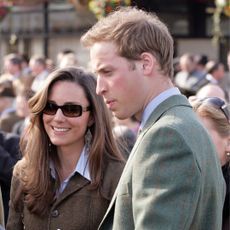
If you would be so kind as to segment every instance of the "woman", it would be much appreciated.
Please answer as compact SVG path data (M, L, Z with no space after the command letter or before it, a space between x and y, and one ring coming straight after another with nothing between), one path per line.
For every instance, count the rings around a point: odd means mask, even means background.
M230 113L229 106L222 99L215 97L207 97L203 99L193 98L190 101L194 109L200 118L202 122L207 129L211 137L216 148L221 165L224 178L225 178L227 191L226 190L226 195L223 212L223 229L230 230L230 199L230 163L229 165L230 159Z
M71 67L57 70L50 75L43 89L30 99L29 104L31 112L31 122L21 142L22 151L24 155L22 160L18 162L14 170L14 175L12 180L10 210L7 226L7 230L24 229L34 230L55 229L66 229L70 230L83 229L96 229L105 213L116 187L123 168L124 164L113 137L109 114L101 96L96 95L96 81L92 75L80 69Z

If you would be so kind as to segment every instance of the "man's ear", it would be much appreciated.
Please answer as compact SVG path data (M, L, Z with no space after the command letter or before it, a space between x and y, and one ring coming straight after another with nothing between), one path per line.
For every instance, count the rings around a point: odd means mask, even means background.
M225 148L226 153L229 153L229 157L230 155L230 134L227 141L227 144Z
M142 53L140 57L141 57L142 67L142 68L144 75L148 75L152 73L154 69L155 68L157 67L157 63L155 58L151 53L145 52L143 53Z

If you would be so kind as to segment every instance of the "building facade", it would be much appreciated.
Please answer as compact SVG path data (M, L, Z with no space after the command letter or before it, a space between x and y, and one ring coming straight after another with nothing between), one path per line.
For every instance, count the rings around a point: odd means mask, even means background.
M79 61L81 65L86 66L89 59L87 51L81 45L79 41L82 34L95 23L97 19L93 13L87 9L77 10L74 5L64 0L52 0L52 1L36 5L13 7L11 11L0 23L0 63L2 63L2 59L4 55L10 52L17 52L24 53L30 56L37 54L46 56L55 61L58 53L64 49L73 49L79 57ZM131 4L143 9L156 13L168 26L174 38L175 44L175 56L179 56L187 51L196 54L205 54L209 57L226 63L227 52L230 48L230 17L221 14L221 27L222 35L216 43L213 42L213 22L214 0L133 0Z

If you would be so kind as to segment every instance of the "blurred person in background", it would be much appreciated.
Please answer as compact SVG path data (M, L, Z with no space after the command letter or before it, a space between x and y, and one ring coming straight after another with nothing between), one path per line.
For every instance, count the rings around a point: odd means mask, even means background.
M19 136L15 135L11 133L7 133L0 130L0 186L2 191L3 205L4 209L5 223L6 223L8 216L10 194L10 190L11 182L13 168L15 164L21 157L21 155L19 149Z
M222 82L225 76L225 69L223 63L210 60L206 65L206 69L207 73L206 78L208 82L206 83L209 84L213 84L217 85L223 89L225 94L225 100L229 102L229 89L225 88L227 87L225 86L222 87L220 83Z
M63 58L67 55L72 54L70 55L75 55L75 51L71 49L65 48L67 49L64 49L58 52L56 62L56 66L59 67L60 67L60 63L61 63Z
M5 81L1 83L0 84L0 129L3 131L7 132L11 132L14 125L17 121L21 120L21 119L17 114L15 108L15 92L13 87L13 83L10 81Z
M50 73L56 69L55 62L54 63L53 59L49 58L46 58L46 67L48 72Z
M63 54L61 61L60 59L59 68L61 68L71 66L76 66L74 67L78 66L78 62L77 57L75 53L69 53L64 55Z
M173 59L173 72L174 70L173 75L173 82L175 82L175 77L177 74L177 73L181 71L180 62L180 57L176 57L174 58Z
M206 78L209 82L210 83L215 84L219 84L220 80L224 78L225 74L225 72L224 65L222 63L213 61L214 60L210 60L206 65L205 68L207 73Z
M195 56L189 53L186 53L181 56L179 60L180 69L181 69L175 76L174 81L175 85L180 89L182 93L188 97L188 96L195 95L195 94L200 87L199 81L200 82L204 77L203 71L197 70L196 65Z
M214 84L208 84L204 86L198 90L195 96L199 98L212 97L218 97L225 101L226 101L225 94L224 90L219 86Z
M12 132L16 134L21 136L25 129L28 125L30 121L30 114L28 102L30 98L34 95L34 92L31 90L25 88L18 91L16 98L15 104L16 114L22 119L15 123L12 129Z
M15 53L10 53L12 54L9 54L4 57L4 61L3 65L4 71L2 75L0 76L0 80L3 81L7 80L12 81L13 81L21 77L22 73L22 59L20 55Z
M195 55L194 60L195 58L196 67L195 67L197 71L199 71L201 74L206 75L206 71L205 67L208 61L209 60L207 55L201 54L197 54L199 55Z
M31 74L31 70L29 66L29 56L26 54L21 54L20 57L21 55L22 62L21 66L22 70L22 75L23 75L27 76Z
M194 97L189 99L191 104L192 104L193 108L198 115L204 125L207 129L212 139L216 149L222 168L223 175L225 179L227 189L223 211L223 225L222 230L230 230L230 163L229 165L230 159L230 106L221 99L217 97L210 97L200 98Z
M31 71L31 73L34 78L34 79L31 86L31 90L35 92L36 92L43 88L44 83L49 73L46 66L46 60L44 57L40 56L34 56L30 58L29 64Z
M10 211L7 226L7 230L24 229L37 230L52 229L85 230L97 228L111 200L124 166L124 161L113 136L110 115L102 97L96 94L96 81L94 75L77 68L63 68L55 71L49 76L43 89L33 96L29 102L31 114L30 123L23 136L21 144L23 159L15 165L11 189Z
M225 76L224 78L220 80L220 86L228 92L229 103L230 101L230 49L227 54L227 67L226 71Z
M177 87L179 87L179 88L184 95L188 97L189 96L194 95L200 87L200 85L198 84L204 77L203 71L197 70L196 65L195 56L189 53L186 53L182 55L179 60L180 68L181 70L175 75L174 82Z
M113 132L120 149L125 159L127 160L135 143L136 139L136 136L134 132L129 128L125 125L117 125L113 127Z

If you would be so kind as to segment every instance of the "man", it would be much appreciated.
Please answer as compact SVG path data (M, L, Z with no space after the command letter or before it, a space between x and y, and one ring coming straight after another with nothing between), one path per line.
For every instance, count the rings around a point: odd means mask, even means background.
M161 229L180 230L184 229L199 230L214 230L221 229L221 218L225 192L225 188L221 170L213 145L206 131L199 122L186 98L172 85L173 65L173 41L166 26L155 16L134 8L124 8L114 13L98 22L82 37L82 41L85 46L90 48L91 59L93 68L97 74L97 93L103 96L106 103L115 116L122 120L134 115L141 123L140 127L141 131L133 148L125 167L116 191L105 216L99 229L129 230L134 229Z
M220 98L225 101L226 99L224 90L218 85L216 84L208 84L204 86L200 89L198 91L196 94L196 97L200 98L211 97L216 97Z
M3 62L4 68L4 72L1 76L1 81L13 81L17 79L21 78L22 74L22 60L21 56L15 53L10 53L4 57L4 64Z
M206 65L206 70L207 74L206 78L208 79L210 83L217 84L218 84L220 80L224 78L225 74L225 72L224 65L222 63L213 61L214 60L210 60Z
M224 92L225 96L225 99L228 103L229 101L229 96L228 89L226 89L226 86L224 86L220 83L224 80L225 76L225 72L224 65L220 62L218 62L211 60L206 64L206 69L207 73L206 77L207 81L207 84L213 84L218 86L222 88Z
M200 82L203 82L203 78L204 79L206 74L204 72L197 69L197 63L196 63L194 55L190 54L191 53L186 53L181 56L179 62L181 70L175 76L175 77L174 81L176 86L180 89L182 93L188 97L189 96L194 95L197 91L202 85L200 85Z

